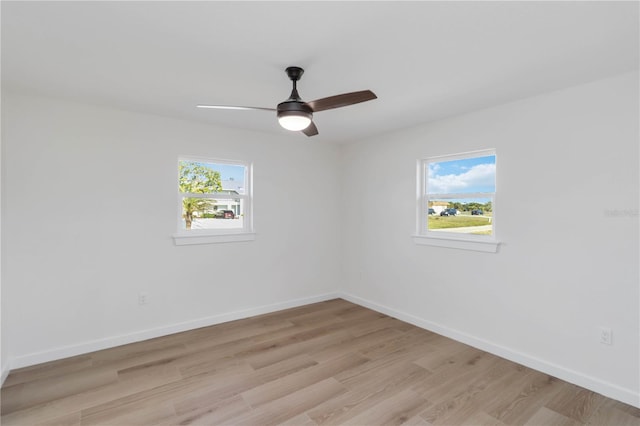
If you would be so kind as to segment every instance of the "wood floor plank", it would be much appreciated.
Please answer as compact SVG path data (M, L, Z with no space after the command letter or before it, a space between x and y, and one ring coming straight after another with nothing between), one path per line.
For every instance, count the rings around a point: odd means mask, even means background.
M348 339L347 338L337 343L329 344L315 351L312 355L314 360L321 362L328 361L335 358L340 357L352 352L361 350L395 338L402 334L400 331L392 329L384 329Z
M277 349L292 346L306 339L309 340L316 336L326 336L343 327L328 328L298 327L283 327L260 335L252 335L248 337L237 336L237 340L224 339L219 345L208 341L206 346L187 344L188 350L177 361L180 366L181 373L186 377L207 372L214 368L221 368L221 364L232 362L239 359L243 359L250 363L252 356L256 355L259 360L261 355ZM266 357L260 362L260 366L268 365L278 361Z
M222 332L216 332L217 325L203 329L201 333L192 335L184 338L183 343L190 349L195 351L200 350L209 350L213 348L230 348L236 345L244 345L249 348L251 344L259 343L266 339L274 339L294 333L299 332L300 328L288 321L275 322L251 324L244 330L240 321L233 329Z
M330 377L329 378L316 382L306 387L297 389L293 392L284 394L280 398L272 399L267 403L254 410L251 414L234 419L234 424L239 425L264 425L264 426L280 424L301 414L321 403L346 391L346 388L334 379Z
M4 382L3 387L6 388L17 384L54 377L63 376L72 373L91 368L94 364L90 355L83 355L72 357L62 360L49 362L11 371L11 373Z
M81 415L81 423L86 424L125 424L134 420L137 411L142 410L143 419L158 421L174 415L173 400L177 394L185 394L207 388L212 383L222 382L231 379L237 375L245 373L250 367L243 365L238 365L221 372L217 371L211 374L196 376L180 380L175 380L156 387L122 397L82 410ZM156 415L151 412L153 406L162 407L162 412ZM154 415L153 419L147 418Z
M416 415L407 420L407 421L401 424L404 426L431 426L431 424L429 423L424 419L418 415Z
M393 395L371 408L346 421L345 424L360 425L368 425L372 426L379 425L400 425L406 422L429 405L428 401L420 396L412 390L407 389Z
M227 399L264 384L283 378L290 374L301 371L307 368L317 365L317 363L309 358L308 355L301 355L276 364L274 364L259 370L242 372L230 378L225 377L213 382L209 385L194 392L190 392L178 395L174 399L174 404L177 414L180 415L190 411L196 410L213 402Z
M558 379L543 373L533 372L528 375L529 378L523 386L512 396L510 395L496 402L492 407L488 407L487 413L507 424L523 424L558 393L561 389L564 383Z
M174 404L174 409L176 414L173 420L173 424L180 425L218 425L229 424L232 419L251 413L251 409L240 395L235 395L227 398L210 398L191 399L187 402Z
M427 354L437 350L436 348L429 343L430 337L422 333L417 333L415 329L404 333L397 337L381 341L360 350L363 355L371 359L385 358L388 359L392 358L405 359L409 355L412 361L416 361Z
M605 401L604 397L593 392L577 386L569 384L564 384L559 392L545 405L548 409L572 419L580 423L584 424Z
M280 426L319 426L305 414L301 414L288 420L284 422L280 423Z
M483 352L469 346L461 344L455 345L450 345L446 350L434 345L432 341L429 346L429 350L425 351L424 356L414 362L417 364L431 371L438 371L441 367L458 368L453 366L453 364L467 363L472 366L474 362L473 359L482 355Z
M124 383L129 382L143 382L152 377L156 378L161 377L167 382L177 381L183 378L182 374L180 373L176 364L175 359L169 359L160 361L147 363L122 369L117 371L117 376L119 381Z
M356 370L360 373L348 375L348 378L340 382L350 391L333 398L318 406L308 412L309 417L320 425L329 424L327 425L348 423L350 419L370 409L403 390L410 389L430 373L419 366L409 363L393 365L393 368L378 368L381 360L365 364L370 368L362 369L360 365Z
M307 326L312 325L315 327L320 327L338 323L340 324L344 324L344 320L337 315L336 312L340 312L345 310L345 308L340 308L338 309L326 310L306 313L290 318L289 321L298 326Z
M401 424L417 426L455 425L547 425L640 426L640 409L616 401L431 332L340 299L336 299L162 337L12 371L1 390L2 425L113 425L261 425L278 424L303 426Z
M606 399L586 423L587 425L594 426L608 425L623 426L640 426L640 409L608 399Z
M351 334L341 326L336 328L332 326L325 328L325 327L314 329L314 333L305 332L290 336L287 340L287 342L280 345L275 345L259 352L253 351L250 355L238 354L235 356L242 356L251 365L257 369L279 362L290 357L305 353L315 353L325 347L336 344L336 342L347 342L352 340Z
M522 383L526 377L526 372L511 362L497 362L492 368L485 373L469 378L467 385L451 396L436 403L420 414L425 419L432 425L461 424L474 417L478 411L478 407L485 407L499 395L501 391L516 383Z
M397 357L381 358L364 363L354 368L338 373L334 377L351 390L364 390L370 393L374 390L382 390L407 376L410 377L418 376L421 378L415 383L422 383L423 380L432 373L417 365L411 362L411 356L408 354L404 360Z
M36 426L81 426L81 412L73 412L75 413L66 414L62 416L53 418L48 418L42 422L33 425Z
M551 424L559 426L580 426L582 423L561 414L545 407L541 407L525 424L527 426L536 426L542 424Z
M29 408L41 404L45 404L51 401L97 388L111 383L115 383L118 379L117 372L111 369L98 369L85 372L83 371L71 373L66 376L69 380L67 385L61 387L59 377L52 377L26 382L11 386L3 389L1 405L2 413L8 413Z
M358 354L348 354L348 355L325 362L306 369L256 387L247 391L242 394L246 401L253 407L255 407L286 395L299 389L321 381L331 377L342 371L349 369L367 362L368 359Z
M365 318L349 319L348 321L350 332L356 337L379 330L391 328L404 333L413 329L416 327L385 315L383 316L378 316L371 318Z
M67 413L72 413L103 403L111 401L165 384L167 379L164 377L159 377L153 376L144 381L119 381L88 391L71 395L43 404L39 404L26 409L8 413L2 412L1 422L3 426L12 425L20 425L20 426L37 424L46 422L50 419L63 416ZM60 378L60 386L67 386L68 379ZM4 387L1 392L4 394Z
M489 372L496 364L500 362L500 359L488 353L469 347L468 349L455 355L445 364L438 368L415 388L416 392L434 403L440 403L455 397L461 393L466 392L469 382L480 376Z
M81 414L81 426L94 426L103 425L107 426L120 425L137 425L142 426L168 424L172 423L175 417L175 413L171 404L167 402L159 403L155 401L150 401L136 404L135 408L126 405L98 414L88 414L90 415Z
M462 426L510 426L491 416L483 411L478 411L471 416L459 424ZM543 423L538 425L541 426L545 424Z
M636 407L613 400L607 398L603 406L607 409L611 408L619 410L637 418L640 418L640 407Z

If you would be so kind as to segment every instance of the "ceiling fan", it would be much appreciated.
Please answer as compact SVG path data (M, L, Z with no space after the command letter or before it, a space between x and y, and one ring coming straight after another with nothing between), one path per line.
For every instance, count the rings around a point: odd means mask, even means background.
M300 97L297 90L297 84L304 72L302 68L295 66L289 66L285 71L293 83L293 88L289 98L278 104L276 108L253 107L245 106L213 105L197 105L198 108L205 108L239 110L260 110L273 111L277 112L278 121L283 128L293 131L301 131L306 135L310 137L318 134L318 130L312 120L314 112L322 111L351 105L371 100L378 98L372 91L366 90L341 94L308 102L304 102Z

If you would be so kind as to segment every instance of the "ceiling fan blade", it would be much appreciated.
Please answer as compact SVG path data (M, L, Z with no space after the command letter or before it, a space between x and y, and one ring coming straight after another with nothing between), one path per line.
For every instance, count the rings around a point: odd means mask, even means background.
M310 125L306 128L302 130L303 133L309 137L313 136L318 134L318 130L313 121L312 121Z
M198 105L195 107L200 108L216 109L237 110L259 110L272 111L276 111L276 109L274 108L255 107L245 106L240 106L218 105Z
M307 105L315 112L331 109L347 106L371 100L378 98L372 91L368 90L361 91L342 94L307 102Z

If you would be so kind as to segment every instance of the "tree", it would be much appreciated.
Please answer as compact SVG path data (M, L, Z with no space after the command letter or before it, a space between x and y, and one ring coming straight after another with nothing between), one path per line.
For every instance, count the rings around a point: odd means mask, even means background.
M179 189L181 193L202 194L218 192L222 190L221 179L220 173L200 163L191 161L180 161L179 166ZM203 213L214 206L215 200L208 198L197 198L185 197L183 200L183 215L187 229L191 229L194 212L198 211Z

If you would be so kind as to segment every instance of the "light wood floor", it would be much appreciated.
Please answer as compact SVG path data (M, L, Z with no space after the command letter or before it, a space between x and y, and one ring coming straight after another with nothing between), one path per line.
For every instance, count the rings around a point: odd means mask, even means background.
M495 356L342 300L325 302L182 333L14 371L8 376L1 393L2 425L58 424L63 425L182 425L191 424L214 425L398 425L581 425L640 425L640 410Z

